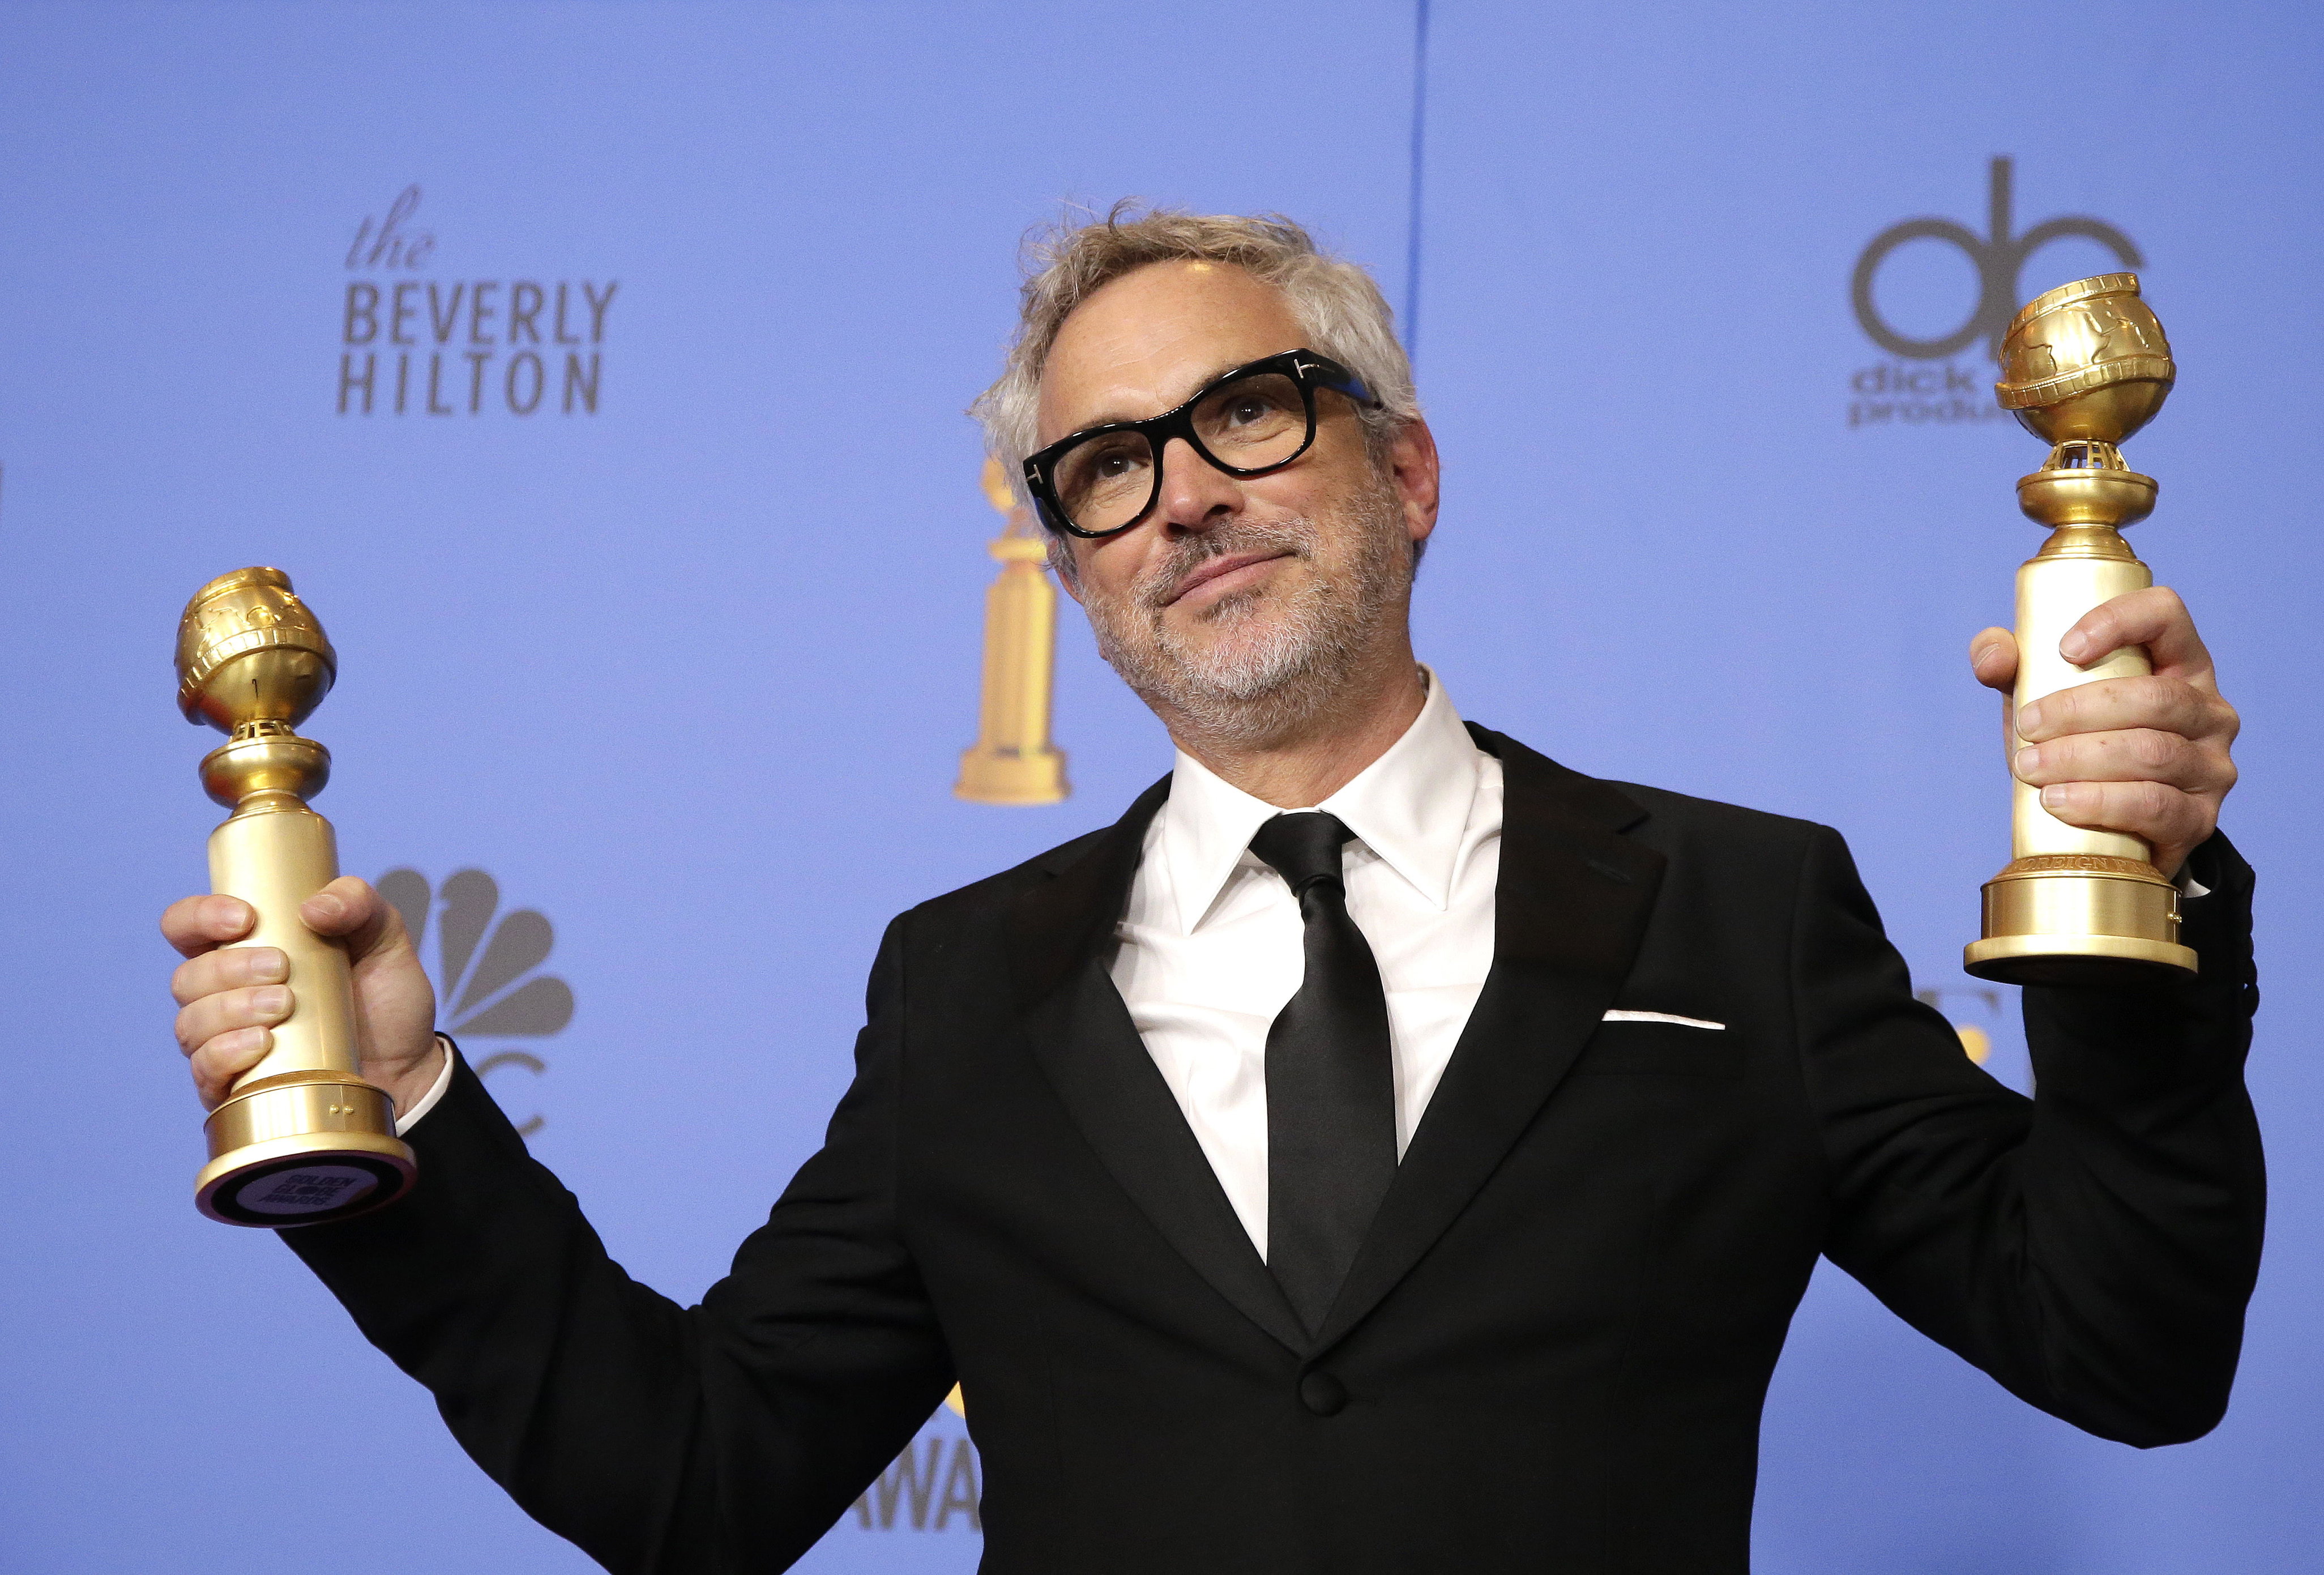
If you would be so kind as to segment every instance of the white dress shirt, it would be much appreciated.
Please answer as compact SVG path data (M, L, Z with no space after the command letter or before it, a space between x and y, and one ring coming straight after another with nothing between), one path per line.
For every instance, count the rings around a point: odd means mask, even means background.
M1231 786L1183 751L1177 755L1168 799L1148 829L1111 972L1139 1031L1262 1258L1268 1249L1268 1128L1264 1065L1268 1030L1304 979L1304 920L1285 880L1249 852L1250 839L1278 809ZM1396 744L1321 806L1352 830L1342 857L1350 914L1370 942L1382 977L1389 1021L1399 1159L1451 1056L1491 966L1502 806L1501 763L1476 748L1433 673L1423 711ZM441 1100L451 1081L450 1057L431 1089L396 1125L407 1133Z
M1247 851L1250 839L1277 808L1229 785L1189 756L1177 755L1168 799L1148 829L1111 972L1140 1036L1261 1257L1268 1247L1268 1131L1264 1065L1267 1032L1304 977L1304 921L1285 881ZM1412 1137L1478 999L1494 956L1494 907L1503 813L1502 765L1475 747L1433 672L1424 709L1397 743L1322 805L1353 831L1342 856L1350 912L1371 946L1383 977L1390 1029L1399 1159ZM437 1081L396 1125L407 1133L442 1099L452 1077L449 1054ZM1656 1012L1618 1010L1608 1020L1653 1020L1717 1031L1723 1025ZM2208 892L2184 871L2179 885L2191 900Z
M1148 829L1111 972L1142 1038L1262 1258L1268 1250L1268 1151L1264 1063L1268 1027L1303 982L1304 919L1286 881L1248 851L1251 835L1279 809L1234 788L1184 752L1177 756L1168 799ZM1354 833L1342 855L1349 910L1376 955L1386 993L1395 1083L1397 1150L1401 1158L1468 1020L1491 965L1502 812L1501 763L1477 749L1433 674L1425 704L1410 728L1387 752L1321 805Z

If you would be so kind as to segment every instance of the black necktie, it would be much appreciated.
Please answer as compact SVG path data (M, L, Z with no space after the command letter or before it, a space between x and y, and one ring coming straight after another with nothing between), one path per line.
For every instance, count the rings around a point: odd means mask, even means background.
M1269 1027L1265 1065L1268 1131L1268 1266L1310 1332L1318 1331L1395 1174L1397 1161L1393 1074L1384 990L1371 949L1347 911L1341 846L1352 834L1329 813L1305 812L1277 815L1261 826L1250 843L1252 852L1283 876L1300 905L1305 928L1305 971L1302 986Z

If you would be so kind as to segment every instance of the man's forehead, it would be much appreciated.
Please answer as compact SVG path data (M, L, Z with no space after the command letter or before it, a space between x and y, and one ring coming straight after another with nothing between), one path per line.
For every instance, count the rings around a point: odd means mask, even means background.
M1063 323L1042 371L1041 425L1045 439L1092 425L1152 414L1183 401L1209 379L1236 364L1300 346L1303 341L1296 318L1281 292L1233 265L1194 262L1156 263L1113 281L1082 303Z

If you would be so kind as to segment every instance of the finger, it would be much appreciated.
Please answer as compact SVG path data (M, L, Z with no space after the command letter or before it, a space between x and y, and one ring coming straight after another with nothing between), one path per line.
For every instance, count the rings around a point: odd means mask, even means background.
M171 976L171 987L173 997L181 1007L198 999L244 986L283 982L288 977L288 959L278 948L262 946L231 946L203 953L180 964Z
M312 929L323 935L345 938L351 960L357 962L408 941L400 914L366 881L355 877L339 877L302 904L300 917Z
M2119 595L2090 610L2060 640L2060 654L2077 666L2089 667L2115 651L2132 646L2145 646L2155 670L2179 675L2206 688L2212 684L2212 660L2181 599L2169 587L2153 587Z
M2190 793L2222 794L2234 784L2235 769L2220 751L2204 750L2177 734L2149 730L2132 730L2124 732L2081 733L2019 750L2011 764L2018 779L2035 786L2078 782L2153 782Z
M220 1035L254 1027L271 1027L289 1017L296 1002L290 988L278 984L230 990L200 998L181 1009L175 1020L175 1031L180 1048L189 1054Z
M226 896L205 895L182 898L168 907L161 919L162 936L182 955L193 957L217 945L242 938L255 923L256 912L240 899Z
M368 883L357 878L340 876L302 903L299 916L319 935L335 937L347 936L375 918L374 907L384 907Z
M272 1036L266 1028L254 1027L221 1035L194 1048L189 1058L198 1097L206 1109L213 1109L231 1092L233 1084L257 1065L272 1048Z
M2013 686L2018 666L2018 656L2015 637L2009 630L1990 626L1973 636L1969 645L1969 658L1973 674L1981 685L2006 692Z
M2029 744L2076 733L2152 728L2190 739L2232 741L2240 725L2235 709L2215 694L2176 676L2156 675L2100 680L2063 689L2028 703L2017 712L2017 734Z
M2041 795L2043 808L2060 821L2086 829L2114 831L2138 837L2153 846L2190 846L2209 836L2216 823L2216 805L2210 800L2153 781L2116 782L2078 781L2043 787Z

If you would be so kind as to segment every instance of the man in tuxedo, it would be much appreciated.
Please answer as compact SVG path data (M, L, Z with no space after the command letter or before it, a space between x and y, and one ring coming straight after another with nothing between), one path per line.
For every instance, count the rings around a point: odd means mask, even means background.
M2061 819L2139 834L2181 884L2200 977L2111 989L2029 988L2024 1003L2039 1097L2000 1087L1914 995L1838 835L1822 827L1581 775L1458 715L1406 632L1413 571L1437 516L1437 456L1377 289L1288 224L1159 212L1061 233L1026 288L1021 335L979 412L1053 535L1053 561L1114 666L1170 731L1177 763L1115 824L895 919L872 969L855 1080L813 1156L699 1307L681 1308L627 1278L433 1025L430 990L394 912L360 880L338 880L301 911L353 952L367 1075L393 1092L425 1179L392 1209L286 1236L392 1359L431 1389L459 1441L530 1513L616 1571L773 1570L813 1544L959 1381L985 1467L986 1568L1001 1571L1742 1570L1761 1401L1792 1312L1821 1253L2026 1401L2104 1436L2145 1446L2195 1438L2223 1414L2260 1247L2262 1163L2241 1073L2253 1005L2247 869L2214 829L2236 724L2183 607L2160 589L2109 602L2064 639L2069 660L2146 645L2155 675L2089 685L2030 706L2015 769ZM276 952L217 948L247 931L243 904L206 896L171 907L180 1040L213 1104L294 1005ZM1972 641L1975 676L2006 689L2017 659L2008 633Z

